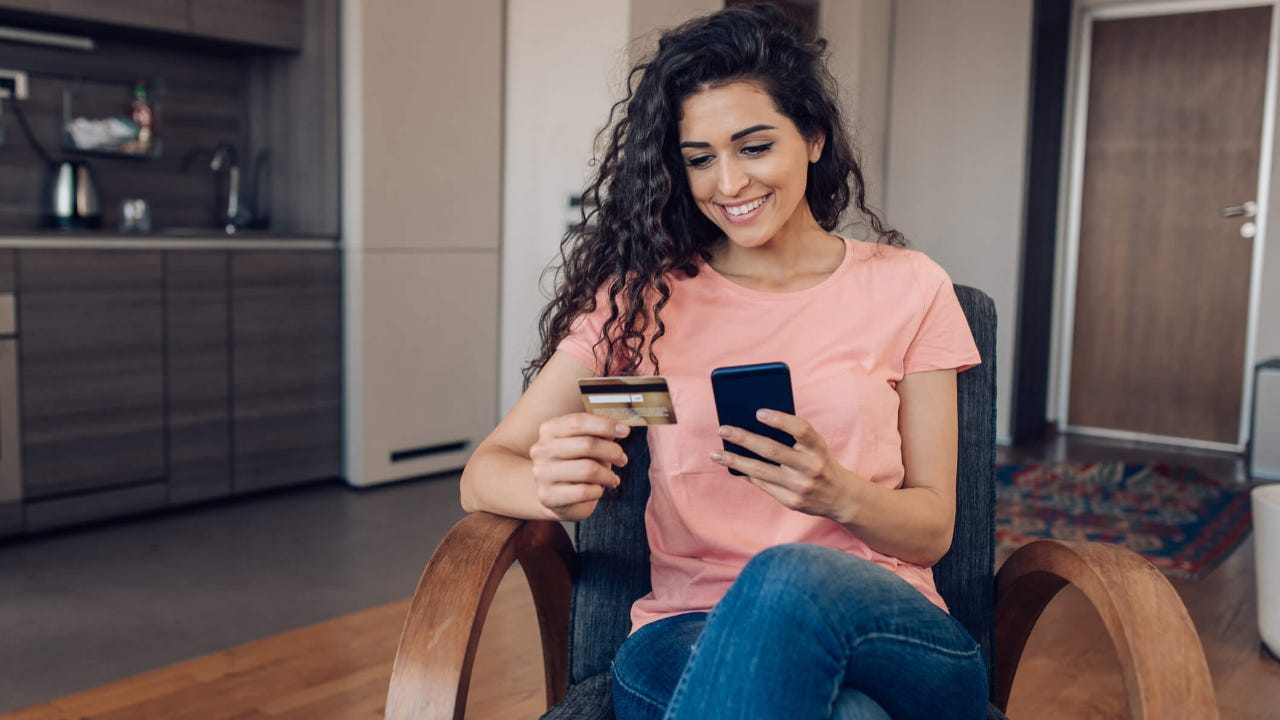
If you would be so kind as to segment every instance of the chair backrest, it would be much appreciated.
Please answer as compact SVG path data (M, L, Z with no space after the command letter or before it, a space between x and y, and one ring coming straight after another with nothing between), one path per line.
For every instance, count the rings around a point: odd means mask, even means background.
M957 284L956 291L984 363L958 376L959 443L956 526L951 551L934 567L936 586L955 616L983 646L989 664L993 629L995 402L995 351L996 317L993 300L980 291ZM649 455L645 431L633 432L622 444L630 461L623 471L620 491L609 491L594 514L576 525L575 534L578 562L572 598L569 682L573 686L607 669L630 628L630 607L635 600L651 591L648 546L643 515L649 494Z
M957 375L959 442L958 447L956 524L950 551L934 567L935 585L952 613L981 644L990 668L993 638L995 521L996 345L996 312L992 298L973 288L956 284L955 290L969 324L983 363Z

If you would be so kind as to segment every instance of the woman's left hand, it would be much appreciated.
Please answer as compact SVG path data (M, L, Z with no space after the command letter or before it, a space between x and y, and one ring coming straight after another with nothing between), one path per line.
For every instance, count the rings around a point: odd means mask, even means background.
M719 464L745 473L748 480L788 508L843 523L851 510L852 498L860 479L841 465L830 455L826 442L807 421L793 415L771 410L761 410L756 417L766 425L782 430L797 440L793 448L771 439L736 427L724 426L720 428L721 437L778 464L768 463L721 450L711 452L711 459Z

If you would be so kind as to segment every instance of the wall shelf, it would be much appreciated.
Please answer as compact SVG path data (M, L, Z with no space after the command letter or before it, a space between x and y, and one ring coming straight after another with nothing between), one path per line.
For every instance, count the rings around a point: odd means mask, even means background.
M129 152L115 150L82 148L76 146L64 136L62 151L67 154L110 159L124 159L138 161L155 160L163 157L163 139L155 138L149 150L141 153Z
M145 151L135 152L107 147L81 147L75 143L70 127L74 119L73 104L73 87L69 85L62 87L62 119L61 146L64 153L103 158L139 160L153 160L163 157L163 141L155 133L155 121L159 114L156 106L154 89L163 86L162 82L151 79L140 80L150 90L148 101L152 117L152 131L151 142ZM131 89L139 80L134 80L126 83L115 81L105 81L110 85L117 85L124 89L122 99L131 95ZM123 117L122 113L117 115L98 118L87 118L91 120L105 120L114 117ZM104 83L102 81L80 78L81 82ZM128 107L127 103L121 102L122 109Z

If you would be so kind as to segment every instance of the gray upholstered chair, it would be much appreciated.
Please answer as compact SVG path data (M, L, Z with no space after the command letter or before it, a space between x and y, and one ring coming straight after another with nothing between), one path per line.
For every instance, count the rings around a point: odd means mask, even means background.
M473 658L487 610L504 572L518 559L529 581L540 624L549 718L604 719L613 718L608 669L614 654L628 633L630 603L650 590L649 555L642 514L649 494L647 445L644 432L635 432L624 442L630 462L623 470L622 492L608 494L591 517L577 524L573 546L559 523L515 520L478 512L457 523L427 563L407 617L392 676L385 716L398 719L463 718ZM1131 714L1136 718L1218 718L1211 679L1197 634L1180 599L1164 577L1137 554L1112 546L1041 541L1019 548L994 575L995 343L996 317L992 299L971 287L955 287L984 363L958 376L959 454L956 527L951 551L934 567L937 587L953 613L983 646L992 673L990 718L1003 718L1017 663L1031 628L1048 602L1067 582L1079 587L1099 611L1119 655Z

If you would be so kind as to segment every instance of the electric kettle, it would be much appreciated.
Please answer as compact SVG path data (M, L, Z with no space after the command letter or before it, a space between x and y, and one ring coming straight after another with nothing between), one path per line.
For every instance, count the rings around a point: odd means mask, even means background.
M66 230L79 229L98 229L101 225L101 215L99 198L90 168L85 162L65 160L51 165L51 180L47 190L46 223L49 227Z

